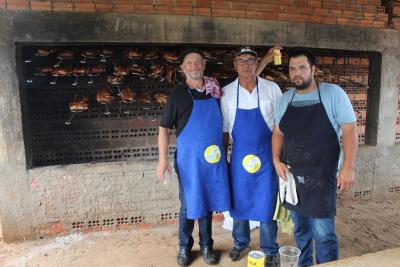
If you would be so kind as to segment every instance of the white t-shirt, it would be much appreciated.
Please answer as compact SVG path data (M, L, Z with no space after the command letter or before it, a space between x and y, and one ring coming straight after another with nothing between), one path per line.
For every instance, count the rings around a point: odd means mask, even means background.
M271 81L258 77L258 90L260 97L260 107L261 113L270 130L272 131L275 125L275 120L276 112L279 100L282 94L278 85ZM234 81L221 89L224 91L220 102L221 106L221 110L223 117L223 131L232 134L236 114L237 100L237 92L238 78ZM251 93L239 85L239 109L252 109L257 108L258 102L257 91L255 87Z

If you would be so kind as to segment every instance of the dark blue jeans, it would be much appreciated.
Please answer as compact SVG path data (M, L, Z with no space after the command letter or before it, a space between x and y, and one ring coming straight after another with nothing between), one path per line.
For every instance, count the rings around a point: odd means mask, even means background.
M318 264L338 260L338 243L335 231L335 217L323 218L313 218L301 215L293 211L290 211L292 219L295 225L294 236L298 247L301 251L299 262L299 267L304 267L313 265L313 240L315 241L316 257L316 263Z
M193 247L194 241L192 234L193 232L195 220L187 219L187 209L185 196L177 165L175 160L175 169L177 174L179 187L179 199L181 204L179 218L179 247L190 251ZM198 219L199 231L199 244L201 248L210 247L211 249L213 245L212 232L212 211L208 215L202 218Z
M260 247L267 256L273 256L278 254L279 246L276 242L277 236L277 221L272 221L270 222L260 222ZM248 220L239 220L233 219L233 229L232 234L234 241L234 247L239 248L244 248L249 246L250 240L250 228Z

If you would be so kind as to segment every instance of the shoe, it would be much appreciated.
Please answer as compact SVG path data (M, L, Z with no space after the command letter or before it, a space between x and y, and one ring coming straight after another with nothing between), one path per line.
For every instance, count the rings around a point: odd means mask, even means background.
M218 263L218 257L214 250L213 249L209 247L206 247L201 249L201 253L203 257L204 262L209 265L214 265Z
M178 265L183 266L189 266L189 262L190 260L189 255L189 251L187 249L181 248L180 247L177 257L177 261Z
M265 267L279 267L279 259L278 255L274 255L272 256L266 256L265 263Z
M233 248L229 253L229 257L231 261L236 261L240 260L240 259L249 249L249 247L239 248L233 247Z

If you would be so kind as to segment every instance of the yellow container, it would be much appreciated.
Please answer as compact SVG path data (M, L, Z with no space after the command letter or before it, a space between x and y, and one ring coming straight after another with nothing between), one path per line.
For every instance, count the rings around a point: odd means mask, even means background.
M274 51L273 49L273 59L274 65L280 65L282 64L281 57L281 53L279 49L275 49Z
M259 251L250 251L248 255L248 263L247 267L264 267L265 258L265 254L263 252Z

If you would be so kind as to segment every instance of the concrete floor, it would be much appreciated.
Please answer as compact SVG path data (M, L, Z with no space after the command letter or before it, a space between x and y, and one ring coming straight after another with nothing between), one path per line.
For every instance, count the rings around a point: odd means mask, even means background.
M177 240L177 224L161 225L154 228L147 228L139 227L135 229L104 232L95 232L87 234L73 234L68 236L10 244L0 243L0 266L30 266L66 266L70 267L97 266L169 267L176 266ZM395 201L365 202L355 202L340 208L337 217L337 230L339 238L341 258L348 258L334 263L330 263L324 266L357 267L361 266L370 267L383 267L400 266L400 249L393 249L400 246L400 200ZM214 235L215 247L221 254L220 266L247 266L247 259L243 258L240 262L230 262L228 256L229 251L232 246L231 232L223 229L221 221L215 221L214 226ZM191 267L205 266L199 254L197 233L195 233L195 245L193 251L194 259ZM279 245L295 245L292 237L286 234L279 234ZM252 232L252 249L258 249L258 229ZM392 249L377 253L354 258L350 257L383 250L388 248Z

